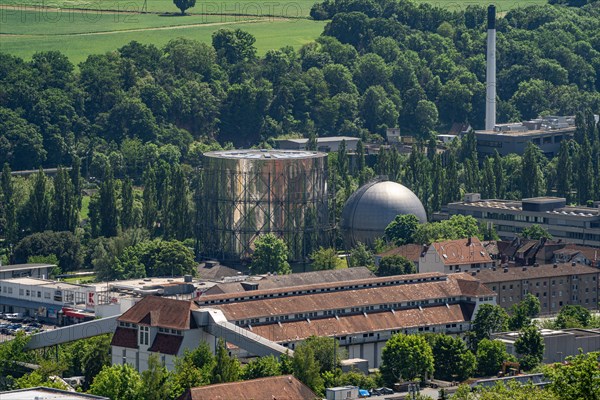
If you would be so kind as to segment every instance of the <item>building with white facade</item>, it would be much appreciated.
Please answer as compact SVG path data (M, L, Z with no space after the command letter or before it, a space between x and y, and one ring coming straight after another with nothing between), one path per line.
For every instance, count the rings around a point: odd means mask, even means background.
M90 285L80 285L37 278L24 277L0 280L0 311L6 313L19 313L23 315L54 323L68 324L94 318L94 312L97 300L95 287Z
M494 267L495 263L491 258L484 246L477 237L432 243L422 255L419 260L419 272L433 272L450 273L462 271L467 272L474 269L481 269Z

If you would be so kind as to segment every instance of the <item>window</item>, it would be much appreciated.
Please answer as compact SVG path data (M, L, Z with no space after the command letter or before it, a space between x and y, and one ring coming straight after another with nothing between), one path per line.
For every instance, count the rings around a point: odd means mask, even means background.
M41 291L37 291L37 297L40 298L41 298Z
M19 289L19 295L22 296L24 295L24 290L23 289Z
M44 292L44 298L46 299L50 299L50 293L48 292Z
M149 327L145 326L140 326L139 329L139 344L142 345L146 345L146 347L149 343Z

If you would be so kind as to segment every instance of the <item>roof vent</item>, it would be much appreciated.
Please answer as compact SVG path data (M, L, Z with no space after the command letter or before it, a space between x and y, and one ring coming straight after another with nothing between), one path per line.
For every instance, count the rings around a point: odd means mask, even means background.
M496 271L496 267L495 266L491 268L493 269L491 270Z
M472 276L476 276L477 272L475 271L474 270L471 274Z
M572 262L571 264L572 266L576 266L577 263L576 262Z
M527 267L525 266L521 269L524 271L528 270L527 269Z
M506 266L504 269L504 273L507 273L508 272L508 268Z
M553 266L553 268L558 268L558 264L555 263Z
M539 263L536 263L532 266L536 267L539 267Z

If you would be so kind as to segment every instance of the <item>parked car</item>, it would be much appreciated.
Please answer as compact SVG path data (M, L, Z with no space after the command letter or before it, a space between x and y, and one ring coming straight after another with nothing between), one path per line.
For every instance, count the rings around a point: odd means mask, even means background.
M394 391L392 389L385 387L384 387L376 389L379 391L381 395L387 395L394 394Z
M359 389L359 398L363 398L370 397L371 395L368 390L363 389Z
M41 324L38 322L32 322L28 325L31 327L36 328L42 328L42 324Z

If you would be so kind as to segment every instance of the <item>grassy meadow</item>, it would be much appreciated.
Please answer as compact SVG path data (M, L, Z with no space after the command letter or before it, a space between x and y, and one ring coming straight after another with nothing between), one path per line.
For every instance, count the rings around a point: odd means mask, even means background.
M173 38L184 37L210 42L212 33L219 28L241 28L256 36L256 45L260 55L271 49L291 45L297 48L313 40L322 33L325 22L313 21L307 18L311 7L315 0L300 0L289 2L255 1L244 0L200 1L184 16L176 15L178 11L171 0L90 0L0 0L0 50L27 59L39 50L59 50L65 54L76 64L82 61L90 54L112 51L133 40L161 46ZM471 4L489 4L485 2L463 0L423 0L435 5L451 9L459 9ZM545 3L545 0L504 0L496 3L500 13L512 8Z

